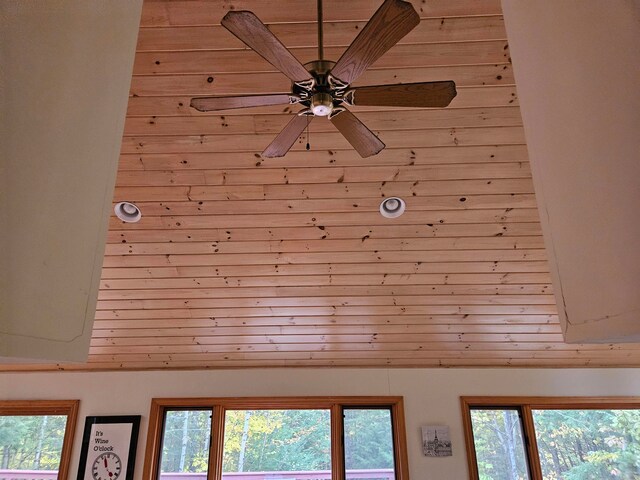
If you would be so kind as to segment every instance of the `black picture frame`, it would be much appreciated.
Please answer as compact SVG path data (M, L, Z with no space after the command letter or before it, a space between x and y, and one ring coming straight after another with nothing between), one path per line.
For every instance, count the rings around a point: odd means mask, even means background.
M94 425L116 425L118 424L131 426L131 433L128 439L128 445L109 445L122 455L126 455L127 461L124 478L121 474L117 480L133 480L138 439L141 415L130 415L124 416L120 416L86 416L85 423L77 476L77 480L96 480L90 475L86 475L87 460L90 458L100 454L101 450L94 450L97 448L108 448L110 447L92 446L92 438L91 433Z

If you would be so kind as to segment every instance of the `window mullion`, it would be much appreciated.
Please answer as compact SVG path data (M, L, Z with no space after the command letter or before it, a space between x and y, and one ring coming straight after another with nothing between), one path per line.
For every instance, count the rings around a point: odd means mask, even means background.
M342 405L334 404L331 408L331 458L332 480L345 480L344 457L344 426L343 409Z
M225 408L221 405L215 405L212 410L211 432L210 441L209 459L207 475L207 480L221 480L222 476L223 452L224 431L225 417Z
M542 471L540 463L534 424L533 419L532 410L529 405L523 405L520 410L523 427L523 432L525 439L526 449L531 480L543 480Z

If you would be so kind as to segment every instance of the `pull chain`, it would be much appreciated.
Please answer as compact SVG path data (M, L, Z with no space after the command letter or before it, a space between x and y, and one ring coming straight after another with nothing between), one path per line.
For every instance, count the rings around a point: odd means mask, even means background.
M307 133L307 137L306 150L309 151L310 149L310 129L309 131L310 118L311 117L307 116L307 128L306 126Z

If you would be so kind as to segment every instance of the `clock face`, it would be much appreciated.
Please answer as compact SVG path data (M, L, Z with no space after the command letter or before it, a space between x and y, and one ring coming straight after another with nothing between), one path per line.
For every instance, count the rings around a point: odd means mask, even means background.
M120 475L122 466L120 458L115 453L107 452L98 456L93 463L92 468L92 475L94 480L116 480Z

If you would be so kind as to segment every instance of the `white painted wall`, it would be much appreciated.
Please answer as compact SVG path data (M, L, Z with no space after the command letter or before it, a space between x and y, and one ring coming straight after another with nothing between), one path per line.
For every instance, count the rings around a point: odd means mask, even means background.
M127 415L139 414L143 415L134 479L141 480L150 399L154 397L360 395L403 395L405 401L411 480L460 480L468 478L459 399L460 395L503 395L640 396L640 369L390 369L270 369L264 370L187 371L76 373L0 373L0 399L81 399L80 414L73 449L70 480L76 478L84 417L88 415ZM454 455L449 458L425 458L421 452L420 426L425 424L445 424L450 426Z
M88 354L119 154L130 85L142 0L1 0L0 5L0 356L37 358L55 361L85 361Z
M640 224L637 220L640 203L640 51L640 0L502 0L503 9L529 153L534 184L560 318L567 343L640 342L640 248Z

